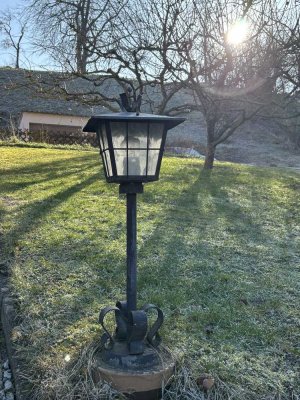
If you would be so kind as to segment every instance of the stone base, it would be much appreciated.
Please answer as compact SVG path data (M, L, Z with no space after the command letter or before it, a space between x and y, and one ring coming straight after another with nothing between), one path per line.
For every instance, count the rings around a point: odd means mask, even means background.
M169 351L164 348L155 349L151 347L147 347L146 351L142 354L138 355L130 355L118 356L118 363L115 358L108 357L109 351L104 349L95 354L93 370L93 378L96 383L103 379L110 384L113 388L127 395L130 399L137 400L157 400L161 398L162 393L162 389L167 383L174 373L175 363L173 358ZM150 352L153 357L152 366L145 359L149 360Z

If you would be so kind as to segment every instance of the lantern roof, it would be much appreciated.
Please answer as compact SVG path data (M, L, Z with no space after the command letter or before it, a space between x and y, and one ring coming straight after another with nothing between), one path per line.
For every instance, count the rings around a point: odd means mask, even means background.
M181 123L185 121L185 118L181 117L176 117L160 115L141 113L137 115L136 112L121 112L117 113L105 113L94 116L91 117L83 129L84 132L95 132L100 121L126 122L131 122L135 121L144 122L160 122L165 124L167 129L171 129Z

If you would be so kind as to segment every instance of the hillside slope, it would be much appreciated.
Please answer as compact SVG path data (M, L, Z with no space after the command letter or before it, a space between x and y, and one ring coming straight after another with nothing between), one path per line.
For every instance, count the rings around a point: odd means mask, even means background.
M285 167L291 167L300 169L300 147L296 148L295 144L290 141L286 132L279 128L275 122L264 120L258 120L245 123L225 142L217 147L216 157L218 160L225 161L249 164L260 166ZM188 117L186 122L181 126L179 126L168 133L167 146L193 147L205 155L206 137L206 128L205 123L200 113L191 113Z

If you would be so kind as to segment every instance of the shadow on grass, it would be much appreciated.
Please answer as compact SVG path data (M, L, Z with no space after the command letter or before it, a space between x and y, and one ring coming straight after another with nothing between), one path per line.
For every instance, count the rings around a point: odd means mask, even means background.
M231 278L226 271L220 271L224 250L221 237L214 242L212 237L205 239L207 231L214 229L218 232L217 220L221 220L230 227L240 225L241 221L250 228L254 225L257 241L264 240L263 235L258 226L254 224L251 217L243 213L241 207L231 202L226 191L222 189L223 178L214 176L212 181L210 172L205 171L186 189L184 194L177 197L171 208L166 210L160 219L160 224L139 250L139 264L138 273L140 290L145 292L144 301L156 301L160 307L165 307L165 301L170 309L175 309L185 304L200 304L204 307L209 306L211 301L226 299L226 292L235 285L236 281L230 282ZM62 262L75 261L72 265L72 275L78 273L78 279L73 278L75 287L80 286L84 277L81 270L83 262L89 264L89 270L92 275L87 277L90 293L85 288L76 292L78 297L82 300L81 305L82 309L80 314L89 313L89 308L92 303L105 301L105 297L112 300L111 292L119 293L123 291L125 287L117 287L125 283L126 269L126 258L120 258L120 254L109 252L109 258L106 257L105 239L103 244L82 239L76 241L76 245L61 243L50 244L44 248L44 254L55 254ZM54 207L98 178L95 177L47 199L51 205L51 200L59 200ZM125 234L114 226L110 226L110 235L117 237ZM71 271L67 267L59 277L59 281L64 277L67 284ZM47 203L38 213L33 222L39 220L45 209L50 213L53 208L48 209ZM210 196L210 209L202 208L206 196ZM28 220L24 219L23 227L21 222L21 233L28 227ZM103 301L99 296L99 289L102 285L104 291ZM234 265L227 269L232 273L237 266ZM79 315L75 313L71 321L75 322ZM218 201L221 197L224 203L220 208ZM203 291L207 292L205 298L200 296ZM227 250L232 251L232 242ZM151 298L145 298L149 293L149 289ZM124 239L123 245L125 250L126 243ZM202 239L198 237L200 232ZM30 215L35 206L33 205ZM243 257L249 256L245 253Z
M13 193L16 190L24 189L29 186L40 183L47 182L51 183L51 181L60 178L64 179L75 175L79 175L88 170L96 166L95 155L93 154L86 154L88 155L66 159L47 162L43 162L35 163L21 167L11 168L10 169L1 171L1 177L0 188L1 192L9 191ZM21 181L25 179L25 182Z
M52 214L56 215L56 209L68 202L70 198L84 192L86 188L103 179L101 168L95 160L94 154L63 160L58 160L51 162L40 162L27 166L14 168L4 173L0 186L2 193L9 193L14 200L14 193L22 189L27 190L27 194L32 190L38 191L44 188L39 184L48 183L44 197L35 201L29 199L29 203L23 200L19 203L14 216L15 222L12 229L5 233L4 241L10 253L10 263L14 264L13 257L19 258L21 249L19 243L25 240L25 248L29 253L20 255L27 260L33 256L32 260L36 265L32 282L32 294L38 299L49 291L54 293L61 285L63 278L66 286L70 283L70 287L79 287L78 297L68 309L68 316L72 315L71 322L79 322L82 315L80 311L80 305L93 300L85 288L85 284L78 267L91 252L96 252L90 246L89 240L83 239L81 244L78 240L73 244L63 238L60 243L43 243L43 237L47 233L38 230ZM50 279L43 281L38 279L41 288L33 281L38 274L43 275L47 267L47 261L53 270L49 275ZM31 241L31 235L35 230L41 237L32 236L34 252L39 252L39 246L43 245L42 254L37 259L36 254L30 253L33 249L27 241ZM9 210L0 204L0 215L2 219L9 214ZM67 212L67 218L76 218L76 208L71 213ZM65 262L70 262L65 271L58 271L60 264L61 268ZM95 266L93 271L97 285L97 273L103 275L104 271L99 272ZM51 308L56 318L59 314L59 310ZM53 254L53 260L46 259L48 254ZM99 169L99 173L90 174L95 168ZM52 319L46 312L45 321ZM61 299L62 292L57 291L57 297ZM56 192L49 195L49 187ZM101 188L95 192L101 195ZM78 270L78 277L73 277ZM101 288L97 287L98 293L101 292ZM22 181L28 177L30 181ZM101 246L99 250L103 254L103 250ZM66 323L63 317L62 324ZM55 179L59 179L56 184ZM107 268L109 274L110 267ZM14 182L10 181L16 178Z
M281 336L282 324L285 316L279 314L277 318L278 328L268 316L268 312L281 306L283 297L279 289L286 279L280 272L279 265L273 254L275 249L280 248L282 240L273 237L270 245L270 237L264 229L265 220L255 216L258 201L253 194L252 203L246 212L226 190L227 184L239 184L236 174L226 171L226 179L217 169L213 171L202 171L198 179L181 195L161 219L161 223L139 251L139 278L140 302L151 302L167 310L167 328L171 330L175 341L188 343L193 339L194 344L203 345L203 341L214 345L226 343L256 352L264 352L261 347L262 343L267 347L277 346ZM237 334L241 342L237 344Z
M256 211L255 196L248 196L253 203L247 211L229 194L227 187L240 184L237 173L227 168L223 170L204 171L181 191L179 183L183 176L177 177L179 192L171 198L163 197L165 202L157 226L140 247L138 259L139 303L152 302L166 310L167 318L165 329L172 332L171 339L178 344L205 347L214 347L214 352L223 342L233 347L232 354L242 348L264 353L263 345L275 346L277 338L271 334L260 303L250 303L254 300L270 296L266 290L261 296L258 292L263 285L267 286L266 274L275 278L278 271L271 272L256 248L269 240L264 229L264 220L253 216ZM41 284L37 278L37 307L44 307L39 315L45 325L51 323L57 327L57 331L44 329L48 339L41 347L40 353L63 343L67 346L84 332L88 334L99 305L121 300L120 295L125 288L120 286L125 280L126 261L122 254L105 247L108 241L124 239L124 227L110 226L110 237L104 237L101 244L101 225L94 225L99 231L99 241L92 240L84 235L73 244L65 241L46 244L39 260L32 260L41 266L33 270L36 276L43 274L43 269L48 268L51 272L48 279ZM18 225L9 235L15 241L25 236L41 224L45 217L55 211L58 206L99 179L99 175L95 174L40 201L22 207ZM53 163L53 172L49 173L52 164L41 166L43 173L49 174L49 180L67 176L63 171L70 169L68 176L93 167L94 163L83 168L74 166L74 160L60 161ZM138 199L145 204L154 204L155 192L150 190ZM164 179L164 183L176 185L176 177L171 176ZM78 162L92 160L88 157L78 157ZM280 245L280 240L274 239L272 245ZM30 175L31 167L22 171ZM266 258L270 255L271 249L267 249ZM125 250L126 244L125 239L121 244ZM95 333L99 336L99 327Z
M227 231L231 239L236 236L236 241L241 233L251 237L251 232L255 230L255 235L254 240L259 243L264 241L266 238L261 226L252 217L250 213L245 213L243 209L229 197L228 192L223 188L224 182L224 175L217 175L217 171L207 171L203 170L200 175L181 195L176 198L175 203L162 217L161 222L151 237L140 250L141 256L151 253L146 249L150 249L155 253L160 253L160 249L163 248L164 259L160 261L164 265L176 265L176 254L180 253L189 255L191 251L195 251L200 255L199 264L203 263L205 267L208 256L216 255L216 258L221 257L228 238L226 236ZM177 267L179 271L185 268L184 264L179 263ZM225 237L217 236L220 234L219 227L222 232L225 228ZM142 271L141 282L143 282L145 277L145 271ZM242 225L246 228L244 231L240 229ZM172 276L175 272L174 269L171 269ZM193 243L200 247L194 248ZM229 179L234 179L233 173ZM166 235L166 232L171 232L171 234ZM233 246L231 241L228 246ZM215 229L215 241L213 234ZM161 271L158 267L157 272Z
M243 269L249 278L259 255L249 253L238 243L242 235L260 244L267 239L258 224L228 197L228 193L222 187L225 178L209 171L202 171L199 178L181 194L175 198L175 203L161 215L159 225L139 250L138 268L139 286L142 291L156 286L160 295L155 299L162 308L166 297L170 307L174 309L180 306L173 293L178 289L182 296L181 301L187 304L197 304L200 300L203 307L216 298L225 299L229 288L236 290L233 286L237 283L230 275ZM97 288L100 281L108 293L125 279L126 260L121 261L119 254L109 253L109 260L105 255L105 246L98 243L99 249L95 248L87 239L76 240L76 246L64 243L55 243L55 247L44 247L45 254L54 254L64 260L64 254L71 260L90 262L90 268L94 275ZM70 197L96 181L99 175L94 175L84 181L49 197L41 203L35 203L25 208L24 215L17 227L10 235L16 239L27 233L41 223L43 218ZM124 235L123 231L111 225L110 230L111 237ZM209 290L204 301L199 292L205 290L204 281ZM241 266L239 263L248 258L252 261ZM91 290L95 297L91 301L97 301L97 291ZM209 205L203 203L209 196ZM226 266L222 266L223 259L226 259ZM232 265L228 265L228 259L232 259ZM224 236L224 225L228 235ZM164 285L167 290L160 291ZM90 304L86 303L84 307L88 308ZM222 224L219 231L218 223ZM245 231L241 226L248 227ZM154 301L152 298L144 301ZM96 263L94 257L98 257ZM126 245L124 240L124 251Z
M68 188L61 191L40 201L34 202L29 205L25 205L20 207L20 213L21 217L18 222L17 226L11 231L7 235L14 240L15 243L22 237L34 229L39 225L43 223L43 219L61 204L68 200L68 199L88 186L99 180L99 174L94 174L80 183L73 185Z

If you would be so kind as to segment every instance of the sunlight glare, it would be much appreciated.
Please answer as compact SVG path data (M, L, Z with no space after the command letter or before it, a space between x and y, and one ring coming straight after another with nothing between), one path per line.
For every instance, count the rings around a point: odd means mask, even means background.
M238 45L244 42L246 39L248 35L249 29L249 24L244 20L240 20L233 25L231 26L226 35L226 39L228 43L234 45Z

